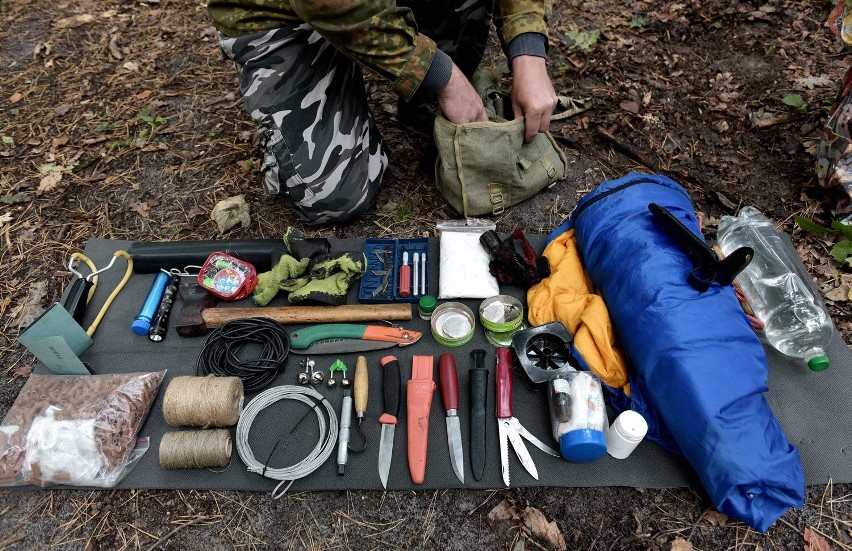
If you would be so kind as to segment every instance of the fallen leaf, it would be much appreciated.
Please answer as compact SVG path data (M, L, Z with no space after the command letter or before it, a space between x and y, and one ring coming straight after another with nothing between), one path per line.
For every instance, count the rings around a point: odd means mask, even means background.
M852 300L852 288L844 286L842 286L833 289L825 294L825 298L830 301L837 302L842 302Z
M753 128L767 128L794 121L797 117L795 115L783 113L779 114L768 112L762 113L750 113L750 121Z
M393 213L397 210L399 206L395 201L389 201L378 207L378 211L382 213Z
M150 205L145 201L139 201L130 205L130 210L135 212L144 218L148 217L150 213Z
M824 75L816 77L815 76L793 79L794 85L798 88L806 88L811 89L818 87L834 88L836 85L834 80Z
M640 109L638 103L634 101L624 101L620 103L621 109L630 113L634 114L638 114Z
M19 305L11 317L16 318L16 324L18 328L29 326L37 318L41 315L44 309L42 303L47 296L48 288L48 284L47 280L42 280L31 285L27 296Z
M806 527L804 533L804 551L830 551L831 547L826 539L809 527Z
M496 521L510 520L518 518L517 513L513 505L509 500L504 498L501 502L490 511L487 516L489 520Z
M152 90L145 90L141 92L134 95L134 99L142 100L147 98L152 94Z
M13 194L0 197L0 203L5 204L15 204L27 202L32 199L31 193L23 192L18 192Z
M77 15L61 19L55 22L54 26L59 29L76 27L95 20L95 16L88 14L79 14Z
M555 521L548 522L544 514L539 510L533 507L528 507L524 510L523 517L524 525L528 528L534 537L547 543L548 547L562 551L567 551L567 545L565 540Z
M240 168L243 173L247 174L251 173L254 167L255 167L255 163L253 159L248 159L246 160L237 161L237 164Z
M681 538L676 538L672 543L671 547L671 551L694 551L693 545L689 542Z
M65 115L71 110L72 106L71 104L62 104L53 109L57 116L63 116Z
M33 365L27 365L25 366L21 366L12 371L12 374L16 377L24 378L29 377L33 370Z
M703 517L707 522L713 526L725 526L728 518L727 516L717 511L711 511L706 512Z
M137 62L128 61L122 65L123 68L129 71L134 72L139 70L139 66Z
M0 216L0 225L3 225L9 223L14 219L10 211L1 215Z
M51 190L55 189L62 179L63 175L62 171L58 170L54 170L42 178L36 192L38 196Z
M246 229L250 224L250 211L249 206L245 201L245 195L238 195L221 201L216 204L211 213L210 217L217 225L219 229L219 233L222 234L239 224Z
M188 211L187 215L190 219L205 214L205 210L198 206L194 206Z
M16 103L20 101L23 97L21 93L19 92L15 92L9 97L9 101L12 103Z
M142 147L142 152L148 152L163 151L168 150L168 146L163 142L158 142L155 144L149 144Z
M120 32L117 32L111 36L108 45L108 49L112 58L118 60L122 60L124 56L121 51L118 43L122 36Z
M55 149L63 145L67 144L69 140L69 136L66 134L56 137L51 140L51 149Z
M642 524L640 519L638 515L634 512L633 515L634 520L636 523L636 529L634 530L634 534L638 536L642 534Z

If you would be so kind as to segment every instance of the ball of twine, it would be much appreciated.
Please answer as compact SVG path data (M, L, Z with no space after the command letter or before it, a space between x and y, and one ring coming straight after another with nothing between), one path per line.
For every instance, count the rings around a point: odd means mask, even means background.
M161 440L159 451L160 466L165 469L225 467L229 464L232 450L232 443L229 431L225 429L214 429L210 430L172 432L166 433Z
M170 425L182 425L202 427L223 427L235 425L239 418L243 394L243 386L239 377L224 377L210 376L206 377L180 376L172 379L166 390L163 400L163 416Z

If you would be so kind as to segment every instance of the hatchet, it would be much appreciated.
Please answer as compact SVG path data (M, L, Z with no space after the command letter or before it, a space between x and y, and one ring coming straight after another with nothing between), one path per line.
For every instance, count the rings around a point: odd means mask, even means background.
M217 328L232 320L256 317L265 317L282 324L302 324L335 323L369 321L407 321L412 319L412 307L409 303L329 306L277 306L255 307L215 307L217 298L193 282L181 285L181 295L184 302L176 323L176 332L183 337L191 337L204 335L211 329Z

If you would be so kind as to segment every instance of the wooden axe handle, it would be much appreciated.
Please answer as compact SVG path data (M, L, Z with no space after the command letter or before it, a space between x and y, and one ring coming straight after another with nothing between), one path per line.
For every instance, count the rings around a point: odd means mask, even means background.
M266 317L283 324L336 323L386 320L391 321L406 321L412 319L412 305L407 303L394 304L323 306L300 306L231 308L223 307L205 309L201 314L208 329L217 328L232 320L256 317Z

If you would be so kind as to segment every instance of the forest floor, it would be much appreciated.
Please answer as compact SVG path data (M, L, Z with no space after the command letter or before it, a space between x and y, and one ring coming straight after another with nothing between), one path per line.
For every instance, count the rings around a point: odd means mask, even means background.
M233 65L223 60L202 0L33 0L0 4L0 232L0 263L7 275L0 285L0 415L6 413L35 363L15 340L28 314L57 300L70 279L65 262L92 237L135 240L216 239L217 229L209 214L220 200L242 194L251 208L251 225L229 231L227 238L279 238L287 225L301 227L284 201L262 194L259 150L252 123L243 110ZM814 172L816 146L849 58L824 25L831 3L814 0L634 2L556 1L548 63L557 93L588 100L589 109L550 128L570 161L567 179L495 219L499 231L549 232L569 214L579 198L602 181L634 171L665 173L688 187L710 238L720 217L748 204L759 208L790 233L847 343L852 332L849 291L852 273L828 254L838 235L803 232L792 219L800 215L824 225L848 215L837 210L837 196L819 187ZM572 549L852 549L852 485L827 482L808 489L805 509L789 511L764 535L715 512L702 490L602 488L411 492L329 492L290 495L278 501L250 492L145 491L0 491L0 548L219 549L286 548L513 549L558 547L558 540L533 533L534 510L540 511ZM433 235L436 220L459 217L435 189L433 173L426 166L428 138L397 125L396 101L387 84L368 78L371 105L391 152L391 164L374 206L353 225L304 229L309 234L335 238Z

